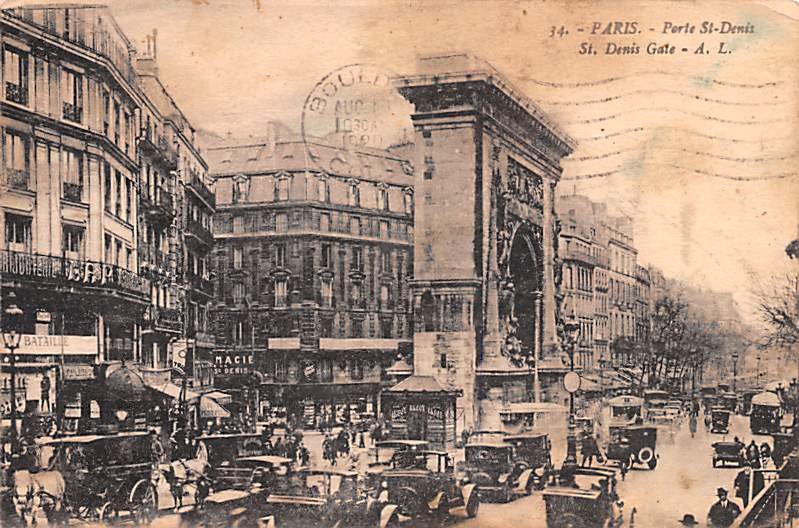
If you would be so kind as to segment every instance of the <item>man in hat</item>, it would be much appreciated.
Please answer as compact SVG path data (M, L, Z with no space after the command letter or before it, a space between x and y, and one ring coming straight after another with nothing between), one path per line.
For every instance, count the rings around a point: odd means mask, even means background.
M682 526L688 527L692 527L697 525L698 523L695 518L693 514L687 513L686 513L680 521L679 521Z
M729 527L741 513L740 507L735 503L729 500L727 496L727 490L723 488L717 488L717 495L719 500L712 505L708 514L708 525L714 527Z

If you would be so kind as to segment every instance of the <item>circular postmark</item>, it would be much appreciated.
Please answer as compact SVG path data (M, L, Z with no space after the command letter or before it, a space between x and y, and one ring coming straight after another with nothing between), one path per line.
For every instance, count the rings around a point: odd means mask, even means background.
M308 95L303 106L301 125L302 138L311 160L326 172L332 170L327 156L322 156L317 147L322 145L350 151L355 151L369 148L382 149L401 143L409 137L411 105L392 86L393 72L376 65L359 63L341 67L325 75ZM338 163L342 161L339 156L334 158Z

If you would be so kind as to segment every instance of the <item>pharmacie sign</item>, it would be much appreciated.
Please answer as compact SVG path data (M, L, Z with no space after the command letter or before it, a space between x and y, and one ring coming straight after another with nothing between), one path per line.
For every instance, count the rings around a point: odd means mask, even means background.
M217 375L241 375L253 373L253 354L249 352L233 351L216 351L214 358L214 373Z

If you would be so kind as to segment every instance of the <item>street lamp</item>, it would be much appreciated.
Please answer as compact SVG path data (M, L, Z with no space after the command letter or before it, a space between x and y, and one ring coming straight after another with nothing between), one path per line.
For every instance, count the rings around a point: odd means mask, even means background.
M759 353L756 358L757 362L757 387L760 388L760 364L761 356Z
M569 359L569 371L564 377L564 387L569 393L569 412L567 442L567 453L561 469L561 484L568 485L573 481L573 476L577 466L576 439L576 419L575 412L574 393L579 390L580 382L580 378L578 374L574 372L574 357L576 350L578 337L580 326L576 319L572 316L564 325L565 335L567 343L566 349Z
M734 393L736 390L737 368L738 352L736 351L737 352L733 352L732 356L733 364L733 384L732 389Z
M11 431L10 435L12 455L17 453L17 412L16 389L16 351L19 347L21 335L20 330L23 311L16 303L16 295L12 290L7 296L7 306L3 315L3 338L5 346L9 351L9 364L11 387L10 391L11 409Z

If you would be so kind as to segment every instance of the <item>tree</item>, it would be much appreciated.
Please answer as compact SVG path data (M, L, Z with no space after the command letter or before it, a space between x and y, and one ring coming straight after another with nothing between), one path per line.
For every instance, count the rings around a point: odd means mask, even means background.
M789 347L799 342L799 273L793 272L780 277L773 277L769 282L756 284L754 294L757 301L757 311L766 328L764 337L763 346Z

